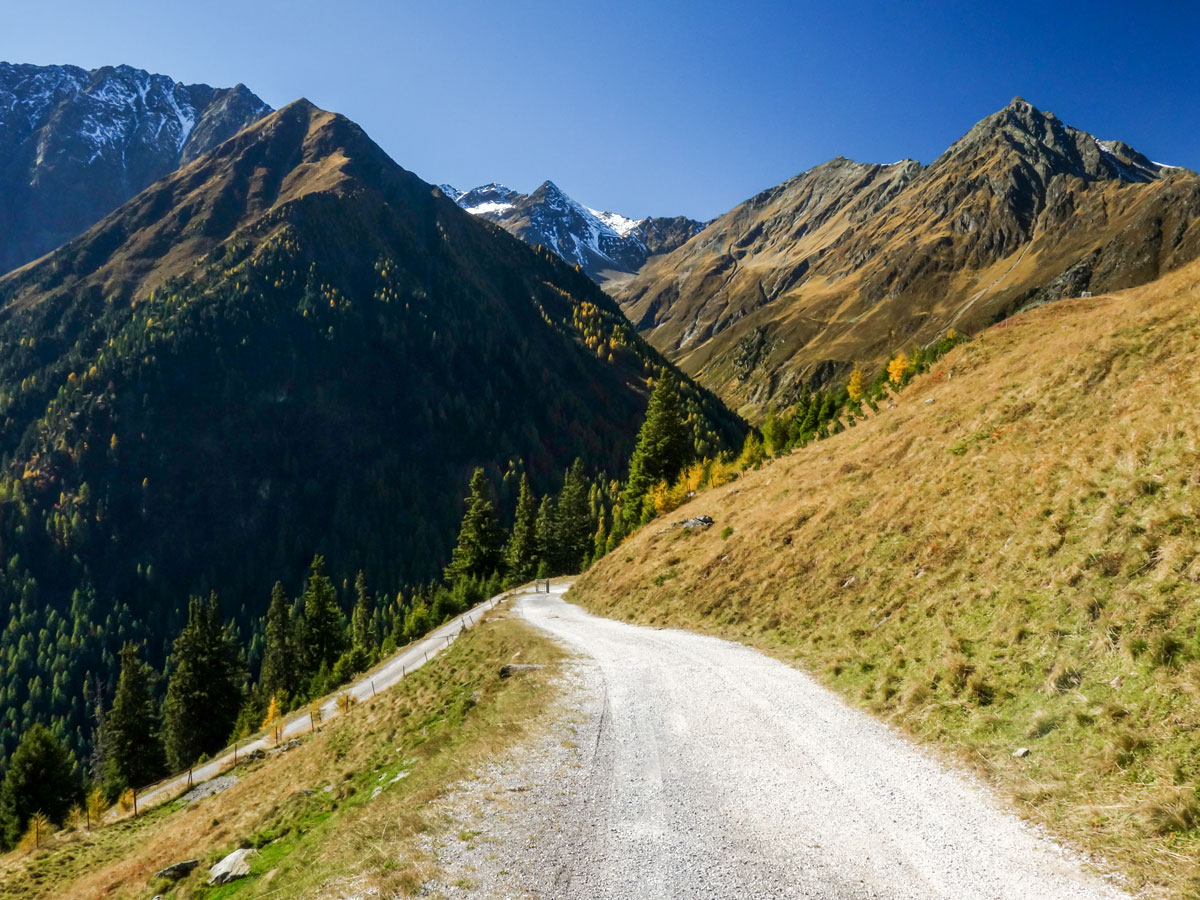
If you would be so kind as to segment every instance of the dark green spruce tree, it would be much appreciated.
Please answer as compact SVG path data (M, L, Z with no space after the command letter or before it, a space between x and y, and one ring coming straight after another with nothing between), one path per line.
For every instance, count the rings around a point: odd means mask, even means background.
M536 574L540 578L561 574L555 567L554 561L560 556L555 505L553 499L547 495L541 501L535 521L535 540L537 557L539 562Z
M360 570L357 574L355 581L356 601L352 616L352 638L354 647L362 651L370 658L374 658L378 648L378 644L375 617L375 605L366 581L364 573Z
M40 723L35 723L26 732L9 761L4 783L0 788L0 845L7 849L15 845L23 834L30 818L36 812L40 812L55 824L62 824L68 810L79 800L80 788L75 773L75 759L50 730Z
M524 583L534 578L537 573L539 559L536 530L538 507L527 476L523 474L521 479L513 528L505 552L505 557L509 583L514 585Z
M282 583L276 582L272 590L265 626L263 655L258 688L260 698L268 704L273 696L280 704L285 705L296 696L298 685L299 665L293 625L291 619L291 606Z
M658 381L652 394L630 463L629 475L622 498L622 509L629 532L649 518L644 502L651 489L661 481L673 482L686 465L692 461L692 448L685 422L676 376L666 367L660 370Z
M333 584L324 573L324 558L318 555L313 560L303 598L303 610L300 623L300 656L307 676L319 679L322 670L330 671L348 646L346 629L342 613ZM314 689L319 692L323 685L315 685Z
M105 718L102 739L106 750L102 775L103 789L110 800L115 800L127 787L140 788L153 782L165 773L165 758L161 732L159 711L153 695L156 672L140 658L138 645L128 641L120 651L121 669L112 708Z
M576 459L564 475L563 485L556 504L554 525L557 536L557 555L553 562L558 574L574 574L580 572L586 559L591 555L592 540L596 525L591 512L588 483L584 473L582 460Z
M220 623L218 598L213 593L207 601L194 596L189 603L189 621L174 642L166 697L163 705L164 741L168 761L174 769L181 770L193 765L199 757L220 750L230 737L243 700L244 669L238 644L232 628Z
M469 495L466 499L467 505L459 532L458 540L444 574L446 581L452 585L471 579L479 580L486 579L501 571L503 564L503 533L499 526L491 496L490 486L482 468L477 468L470 481Z

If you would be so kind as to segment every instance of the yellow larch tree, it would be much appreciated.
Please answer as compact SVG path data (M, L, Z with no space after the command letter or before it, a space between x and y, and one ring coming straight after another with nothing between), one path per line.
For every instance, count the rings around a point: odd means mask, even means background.
M862 397L865 392L865 374L859 365L855 364L848 381L847 388L848 396L852 402L856 402Z
M282 718L282 714L276 697L273 694L270 699L268 709L261 727L270 732L275 732L278 743L278 728Z

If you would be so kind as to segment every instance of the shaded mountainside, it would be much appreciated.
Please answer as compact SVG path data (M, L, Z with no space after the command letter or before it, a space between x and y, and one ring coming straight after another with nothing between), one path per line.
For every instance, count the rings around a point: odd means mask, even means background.
M118 638L149 636L151 657L160 659L189 593L216 590L241 623L262 612L276 578L296 588L307 561L320 552L339 578L363 568L381 594L439 573L453 543L468 474L483 465L507 502L516 484L503 476L524 465L540 492L551 488L574 458L616 475L627 460L646 407L649 381L665 361L634 332L613 301L582 273L467 213L386 156L354 123L298 100L154 185L57 252L0 280L0 538L7 566L0 578L1 647L9 673L0 689L0 707L19 712L16 729L34 718L62 717L65 734L82 746L84 672L110 677ZM738 442L744 426L708 393L687 382L684 387L693 440L708 452ZM46 629L40 652L26 653L22 640ZM95 624L86 634L71 633L81 621Z
M1026 312L958 347L896 396L892 408L695 498L671 517L712 516L708 531L646 527L583 575L569 596L599 612L657 625L691 627L762 647L812 670L847 696L923 739L942 743L1013 796L1022 811L1124 870L1150 896L1194 897L1200 886L1200 635L1200 547L1196 487L1200 461L1200 262L1147 285L1105 297L1070 299Z
M930 343L950 328L971 332L1018 310L1058 299L1140 285L1200 255L1200 175L1154 163L1121 142L1100 141L1019 99L979 123L928 167L908 159L884 167L836 158L761 194L715 220L682 247L651 260L632 280L611 288L629 316L654 344L734 405L758 414L770 403L792 403L803 387L845 373L854 362L876 365L901 346Z
M682 217L652 217L636 220L615 213L593 210L572 199L552 182L546 181L530 194L522 194L503 185L493 183L462 192L449 185L441 185L442 190L468 212L494 222L527 243L551 249L570 264L576 265L600 284L625 280L640 269L651 256L668 252L682 245L704 227L703 223Z
M73 66L41 66L0 63L0 274L47 253L77 235L156 180L196 158L271 111L269 107L243 85L228 89L183 84L127 66L107 67L89 71Z

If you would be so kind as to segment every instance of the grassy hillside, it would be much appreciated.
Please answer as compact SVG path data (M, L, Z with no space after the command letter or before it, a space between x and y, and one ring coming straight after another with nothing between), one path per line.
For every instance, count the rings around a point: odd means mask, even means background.
M240 780L233 788L186 806L176 801L92 833L81 830L59 838L49 848L30 854L14 853L0 859L0 897L5 900L53 898L137 898L160 894L169 898L297 897L359 895L374 888L386 896L411 894L434 873L433 864L419 848L417 838L426 831L450 826L428 811L431 803L483 759L489 758L536 727L536 714L553 695L552 681L561 652L523 624L494 615L392 690L350 711L283 757L245 764L235 771ZM241 845L260 849L250 877L218 889L206 886L209 866ZM187 858L200 858L202 865L177 885L153 877L160 868ZM522 662L549 664L544 669L502 681L498 668L518 656Z
M951 750L1011 794L1022 813L1095 852L1153 893L1188 898L1200 893L1200 633L1200 530L1197 488L1200 464L1200 266L1193 265L1150 285L1110 296L1056 303L1019 316L953 351L872 419L695 498L670 518L709 514L716 524L702 533L650 525L581 578L571 596L594 610L643 622L689 626L753 644L810 669L852 699L917 736Z

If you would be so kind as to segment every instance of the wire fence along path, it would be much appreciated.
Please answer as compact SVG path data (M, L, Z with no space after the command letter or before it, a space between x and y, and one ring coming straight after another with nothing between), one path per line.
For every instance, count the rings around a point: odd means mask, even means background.
M143 811L151 805L173 798L176 793L208 780L231 768L257 750L266 751L286 740L308 732L339 714L338 698L347 693L357 702L369 699L394 685L450 645L459 634L480 621L482 614L500 602L528 590L519 588L492 597L435 629L424 637L410 644L356 680L320 701L319 713L313 714L309 708L294 713L277 728L266 734L235 744L210 761L135 793L136 810ZM539 581L533 585L537 591L543 582Z

